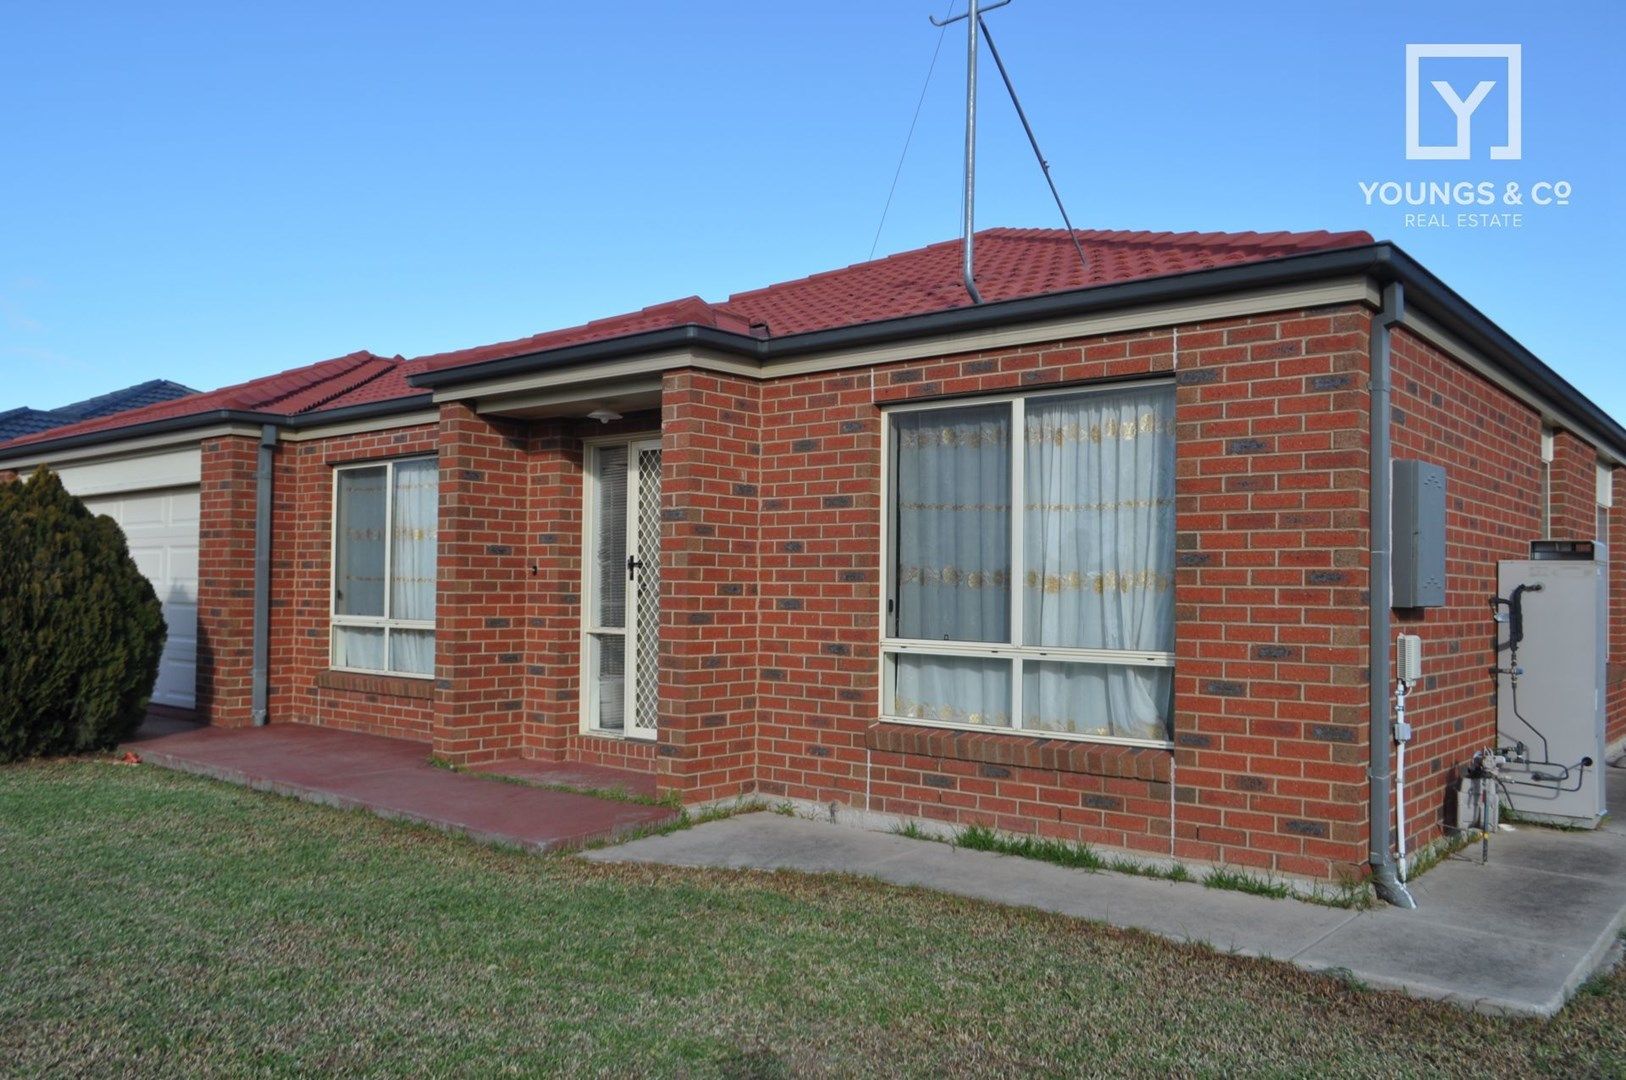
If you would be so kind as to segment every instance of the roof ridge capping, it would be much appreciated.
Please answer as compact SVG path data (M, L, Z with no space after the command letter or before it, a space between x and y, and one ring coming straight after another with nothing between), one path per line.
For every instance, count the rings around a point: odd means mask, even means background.
M262 411L271 410L273 406L304 391L342 376L371 361L383 359L367 350L358 350L348 354L285 370L221 389L214 393L221 394L220 403L223 407Z

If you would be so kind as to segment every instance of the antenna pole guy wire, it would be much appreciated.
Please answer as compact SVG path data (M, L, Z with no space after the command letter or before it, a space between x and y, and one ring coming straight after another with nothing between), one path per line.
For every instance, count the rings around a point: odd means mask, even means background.
M1089 269L1088 260L1071 222L1051 173L1048 162L1043 155L1032 127L1027 117L986 23L979 15L975 15L975 6L973 1L973 15L986 41L1000 75L1022 125L1080 260L1082 268L1087 275ZM970 215L969 206L970 188L968 178L967 195L968 238ZM969 263L969 247L967 257Z
M977 31L981 31L1059 211L1083 270L1087 275L1089 268L1088 259L1072 225L1046 160L983 16L987 12L1008 5L1012 0L997 0L979 8L978 0L969 0L966 15L941 20L928 17L934 26L943 27L962 18L967 21L967 83L962 274L965 289L975 305L983 302L974 282L974 212Z
M939 35L906 137L895 172L872 243L868 258L873 259L901 174L905 161L932 78L946 32L946 23L944 23ZM955 0L950 0L949 8L944 17L952 12Z

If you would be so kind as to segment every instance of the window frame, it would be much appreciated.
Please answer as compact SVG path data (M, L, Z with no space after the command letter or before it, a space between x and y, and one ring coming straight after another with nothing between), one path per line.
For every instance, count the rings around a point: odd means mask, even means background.
M1173 739L1152 739L1022 728L1024 661L1060 661L1108 665L1175 668L1175 652L1017 645L1025 629L1022 562L1025 550L1025 403L1028 399L1175 386L1173 378L1160 377L985 395L892 403L881 407L882 466L880 488L881 558L879 608L879 721L946 729L1172 750ZM1000 404L1009 405L1011 425L1011 587L1008 612L1010 641L1003 643L951 642L894 637L897 548L897 510L892 501L897 458L892 417L901 413L947 410ZM895 686L895 657L906 654L1008 659L1011 666L1011 727L977 725L896 715L890 708Z
M390 637L393 630L437 631L437 620L408 620L391 618L392 590L395 473L397 465L420 461L438 461L437 454L418 454L395 458L359 460L332 466L330 505L330 528L329 639L328 666L330 670L398 678L433 680L436 674L401 671L387 666L391 660ZM337 613L339 524L339 483L343 473L376 468L385 469L385 529L383 580L384 616L369 616ZM341 665L335 661L336 643L335 627L380 628L384 633L384 668L363 668ZM436 572L438 588L439 569L437 544ZM434 650L438 656L438 639ZM437 508L439 502L437 476Z

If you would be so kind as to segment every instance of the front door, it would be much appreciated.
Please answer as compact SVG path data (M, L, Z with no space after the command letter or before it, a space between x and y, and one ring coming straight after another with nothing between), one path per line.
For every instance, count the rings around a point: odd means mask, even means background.
M583 677L584 729L594 732L646 739L655 738L658 718L659 567L661 450L659 439L593 444L587 451L588 476L584 550L589 552L583 616Z

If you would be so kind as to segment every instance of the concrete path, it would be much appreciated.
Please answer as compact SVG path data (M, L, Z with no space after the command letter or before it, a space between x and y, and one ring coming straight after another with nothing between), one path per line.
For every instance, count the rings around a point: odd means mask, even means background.
M428 744L291 724L274 724L263 728L227 729L170 725L146 725L125 747L147 763L339 807L365 809L383 816L418 822L488 841L543 851L574 848L673 820L677 813L669 807L605 799L456 772L430 765Z
M723 868L845 873L1096 920L1240 953L1289 961L1313 970L1344 970L1366 983L1490 1012L1551 1016L1612 953L1626 916L1626 775L1616 769L1614 826L1590 834L1524 827L1493 838L1490 863L1479 865L1477 847L1432 869L1415 883L1416 911L1384 907L1361 912L1103 872L1094 873L904 837L766 813L744 815L584 854L589 859Z

